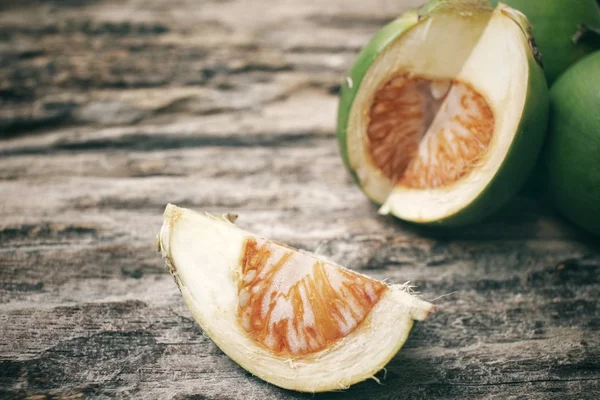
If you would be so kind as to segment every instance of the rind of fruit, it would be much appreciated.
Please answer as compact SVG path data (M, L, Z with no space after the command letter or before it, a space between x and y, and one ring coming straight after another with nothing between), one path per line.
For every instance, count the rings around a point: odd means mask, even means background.
M408 336L414 320L424 320L433 309L432 305L409 294L403 285L384 285L383 290L374 290L371 294L363 282L377 282L365 276L342 268L308 253L299 251L243 231L231 223L229 218L217 217L167 205L164 215L164 222L158 237L158 248L177 284L187 305L204 332L225 353L250 373L279 387L306 392L318 392L343 389L353 384L374 376L401 348ZM369 299L360 305L354 305L353 309L371 308L361 321L341 337L334 337L325 348L304 350L287 345L287 349L273 348L253 335L242 320L246 307L252 302L241 293L245 286L243 280L256 283L256 278L280 270L280 276L274 280L279 287L274 296L269 292L268 299L275 299L275 307L283 303L275 298L278 294L291 293L298 282L307 282L306 273L318 263L327 264L321 271L326 273L332 286L347 279L356 282L365 290L339 298L322 294L319 290L310 294L313 298L345 303L352 297L357 301ZM282 259L290 264L282 269L278 266ZM274 262L270 267L265 267L265 257ZM262 272L250 273L259 265L263 265ZM258 247L254 251L247 246L254 241ZM341 268L338 278L331 269ZM344 307L331 307L344 314ZM257 251L266 244L268 251ZM287 311L279 314L290 317ZM346 288L352 288L351 282Z
M533 35L540 49L547 79L550 84L556 80L568 67L596 49L600 49L600 43L592 43L585 41L577 42L573 40L581 24L600 28L600 8L595 0L490 0L493 5L503 3L519 10L525 14L533 26Z
M549 131L543 159L546 172L546 179L549 193L559 211L572 221L596 235L600 235L600 51L586 57L571 68L557 80L551 91L552 110Z
M544 74L536 58L535 42L530 34L526 18L519 12L501 4L498 10L512 21L521 29L528 48L527 56L528 76L526 88L525 102L513 140L503 162L485 188L480 191L476 198L457 211L433 220L399 217L410 222L428 225L458 226L478 221L491 214L505 204L523 186L538 157L544 139L547 123L549 103L547 86ZM400 18L380 31L374 38L374 43L369 43L363 50L350 70L347 78L341 88L340 101L338 112L338 137L342 156L355 180L371 200L379 204L384 203L380 196L375 196L362 185L355 169L349 159L348 134L348 126L355 99L365 76L392 43L400 39L419 24L427 23L441 8L432 7L415 19L414 12ZM446 0L443 4L459 4L462 8L465 3ZM469 18L472 13L462 9L459 14ZM486 7L477 7L478 10L485 12ZM380 212L387 213L385 206Z

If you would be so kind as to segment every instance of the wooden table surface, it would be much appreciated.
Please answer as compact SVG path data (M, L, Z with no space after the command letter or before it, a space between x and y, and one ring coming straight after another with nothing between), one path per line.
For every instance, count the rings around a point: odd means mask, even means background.
M418 229L378 214L375 208L352 183L341 162L334 133L338 86L359 48L385 23L418 1L300 0L47 0L3 0L0 5L0 343L0 398L288 399L600 399L600 248L597 241L556 216L536 195L522 195L501 212L477 226L445 231ZM378 377L340 393L312 395L285 391L261 381L242 370L201 333L155 249L155 239L167 201L198 210L239 213L238 225L271 238L317 252L376 278L396 283L411 281L425 299L434 299L439 311L414 329L405 347Z

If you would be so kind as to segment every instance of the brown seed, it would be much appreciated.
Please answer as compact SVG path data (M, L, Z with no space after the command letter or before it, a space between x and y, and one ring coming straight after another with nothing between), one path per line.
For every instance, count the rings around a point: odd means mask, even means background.
M429 79L412 74L404 73L393 78L381 87L376 94L369 113L370 121L367 130L369 150L373 163L391 180L402 186L425 189L449 185L468 174L487 149L493 135L495 123L493 113L484 98L468 84L456 80L440 79ZM437 125L431 126L435 119ZM423 140L427 133L428 139Z

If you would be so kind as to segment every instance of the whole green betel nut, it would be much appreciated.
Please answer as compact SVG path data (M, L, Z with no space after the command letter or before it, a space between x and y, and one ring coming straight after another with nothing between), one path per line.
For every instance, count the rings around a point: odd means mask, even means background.
M544 68L549 84L551 84L570 66L586 55L600 48L600 42L592 40L586 40L585 33L587 29L600 29L600 8L595 0L491 0L492 4L504 3L523 12L528 18L532 26L533 35L541 52Z
M600 235L600 51L586 57L571 68L557 80L551 91L551 110L550 127L543 159L546 172L546 179L549 193L556 206L567 218L596 235Z

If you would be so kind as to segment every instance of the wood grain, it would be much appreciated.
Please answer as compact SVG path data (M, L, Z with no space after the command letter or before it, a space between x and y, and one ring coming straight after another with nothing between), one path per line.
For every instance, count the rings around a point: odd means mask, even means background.
M159 1L66 0L34 1L7 0L0 4L0 385L0 398L287 399L600 399L600 248L598 242L556 216L550 207L535 193L525 193L496 215L476 226L451 230L421 229L381 216L352 183L340 160L334 133L338 85L359 49L382 25L418 1L183 0ZM415 327L406 346L378 376L382 383L368 381L343 392L312 396L285 391L262 382L242 370L201 333L155 251L154 240L166 202L201 210L238 213L241 227L320 254L379 279L416 284L421 296L439 305L437 313Z

